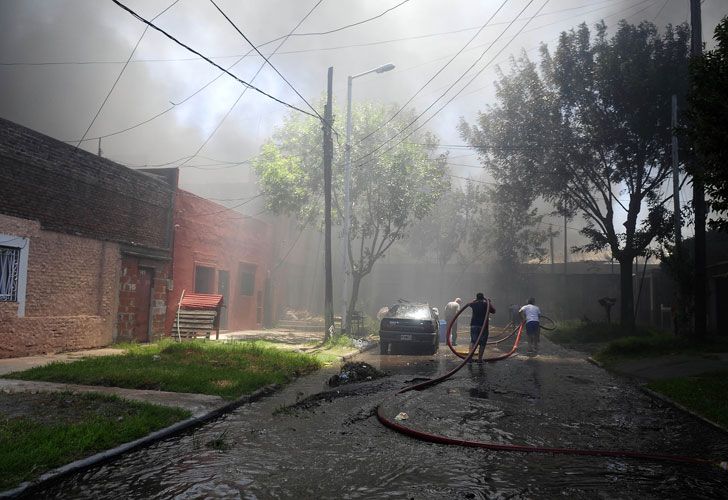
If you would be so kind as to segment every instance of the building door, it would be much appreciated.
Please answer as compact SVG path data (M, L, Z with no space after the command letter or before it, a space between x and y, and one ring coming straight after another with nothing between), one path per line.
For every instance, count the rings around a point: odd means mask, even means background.
M151 321L150 311L154 276L154 269L141 267L139 269L137 286L136 287L134 300L135 306L135 318L133 334L133 340L140 342L148 342L150 338L149 332Z
M220 270L218 272L218 294L223 296L223 305L221 309L219 325L220 329L226 330L228 326L229 294L229 288L230 276L228 271Z

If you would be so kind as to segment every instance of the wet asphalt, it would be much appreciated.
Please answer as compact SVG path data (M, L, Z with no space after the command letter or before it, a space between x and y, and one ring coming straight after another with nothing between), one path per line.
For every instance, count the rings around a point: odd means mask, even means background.
M654 400L630 383L586 362L582 355L543 340L539 356L518 354L502 362L468 365L446 381L425 391L395 395L396 390L425 377L434 377L455 367L459 361L444 345L435 356L401 355L382 356L371 350L356 358L387 372L389 376L359 384L298 390L295 384L282 393L241 408L205 426L76 475L33 495L48 498L409 498L419 499L462 498L728 498L728 473L716 467L633 459L502 452L425 443L396 433L379 424L374 412L381 403L389 417L405 412L404 425L424 431L459 438L510 444L569 448L629 450L728 460L728 435L664 403ZM316 380L322 381L330 374L322 373ZM490 348L487 357L500 352Z

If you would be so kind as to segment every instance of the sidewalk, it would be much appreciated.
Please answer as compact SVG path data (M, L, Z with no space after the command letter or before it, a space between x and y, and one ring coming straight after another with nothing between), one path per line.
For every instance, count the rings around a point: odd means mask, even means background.
M125 350L107 347L103 348L70 352L14 358L0 358L0 375L4 375L11 372L22 371L38 366L42 366L56 361L65 362L72 362L87 357L114 355L123 354Z
M696 376L704 373L722 370L728 370L728 353L699 353L695 354L680 354L621 361L610 367L610 370L625 375L632 376L644 381L651 381L677 377L685 377Z

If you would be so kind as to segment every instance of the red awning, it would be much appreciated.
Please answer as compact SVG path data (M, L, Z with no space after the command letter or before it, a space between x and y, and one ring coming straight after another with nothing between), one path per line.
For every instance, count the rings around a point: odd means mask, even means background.
M191 309L214 310L218 309L222 303L223 299L223 295L207 294L185 293L181 302L181 307L184 309Z

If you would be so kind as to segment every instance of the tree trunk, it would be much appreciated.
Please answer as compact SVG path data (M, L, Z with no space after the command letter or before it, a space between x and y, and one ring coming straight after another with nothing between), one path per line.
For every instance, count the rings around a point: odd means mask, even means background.
M347 313L347 321L346 330L350 336L353 332L351 330L351 321L352 315L356 308L356 304L358 300L358 296L360 284L363 276L356 272L352 272L352 289L349 303Z
M634 331L634 309L633 288L632 267L633 257L624 257L619 259L620 267L620 322L622 326L630 331Z

